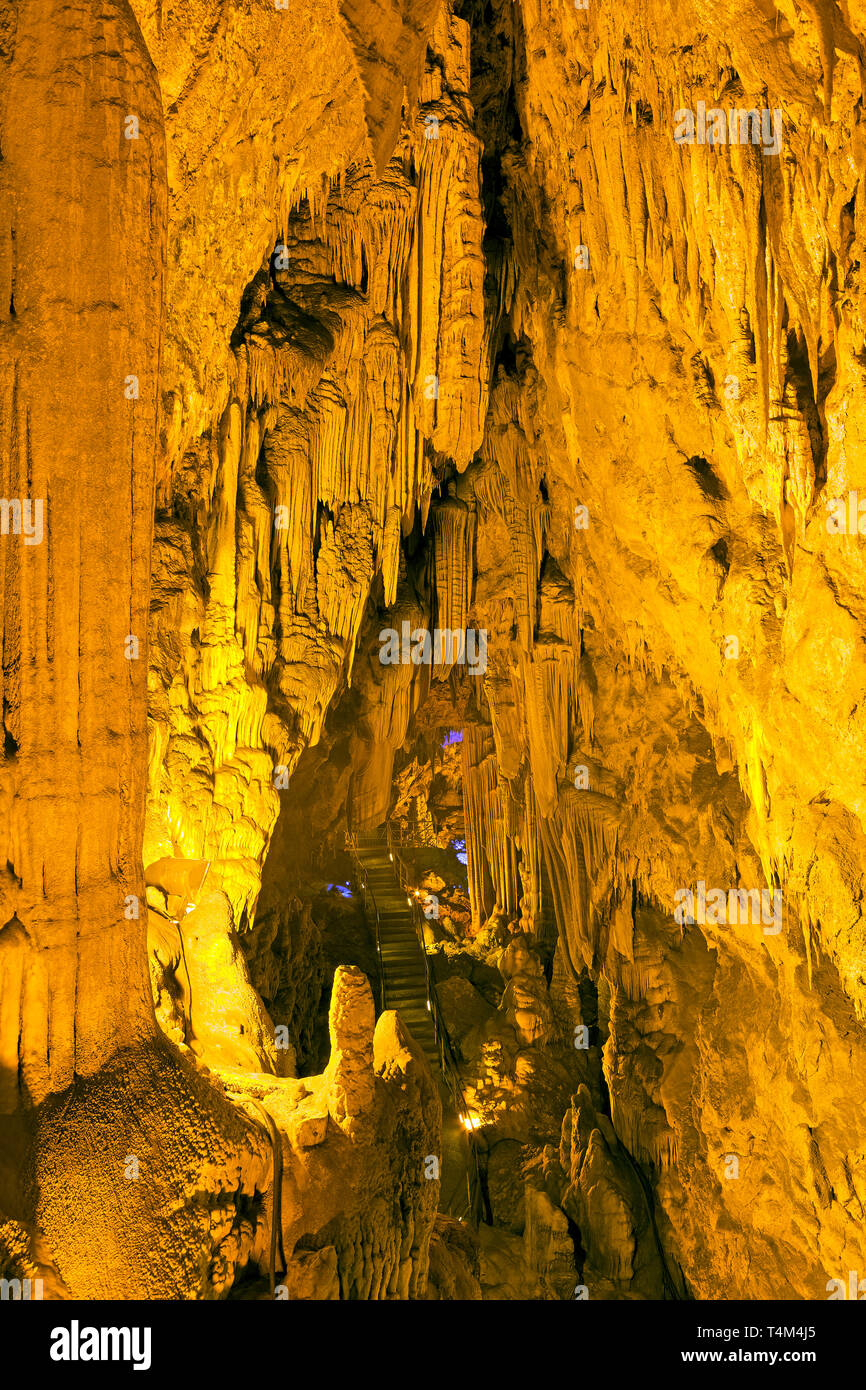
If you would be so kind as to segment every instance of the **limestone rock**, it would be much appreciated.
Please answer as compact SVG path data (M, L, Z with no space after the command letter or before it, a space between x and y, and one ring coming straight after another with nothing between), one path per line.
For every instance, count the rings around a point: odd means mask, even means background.
M431 1257L439 1297L564 1298L580 1277L602 1298L824 1297L828 1279L864 1266L866 731L864 265L863 7L731 5L538 6L530 0L298 0L290 6L110 0L64 7L9 0L0 21L0 575L3 756L0 762L0 1155L3 1268L42 1271L54 1297L224 1297L270 1274L270 1236L278 1231L294 1298L423 1297L439 1190L424 1168L440 1147L441 1105L429 1068L395 1015L376 1019L361 914L346 908L343 955L313 903L338 874L344 832L402 825L429 846L463 845L465 892L444 880L442 914L428 934L439 976L476 1138L489 1141L494 1222L470 1249L442 1223ZM464 652L427 661L431 629L464 636ZM713 113L713 140L684 134L696 110ZM383 644L406 633L412 652L384 661ZM321 1025L330 987L330 1056Z
M355 967L339 967L334 978L329 1021L332 1053L327 1072L327 1090L329 1111L335 1122L349 1135L358 1132L372 1103L374 1094L374 1052L373 1047L375 1012L372 994L367 978Z

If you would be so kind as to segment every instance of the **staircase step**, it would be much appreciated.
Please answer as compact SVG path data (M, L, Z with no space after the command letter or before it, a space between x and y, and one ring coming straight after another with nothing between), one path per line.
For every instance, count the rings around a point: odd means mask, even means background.
M423 1037L427 1044L435 1049L437 1045L434 1031L425 1027L425 1016L418 1014L413 1015L407 1007L395 1002L393 1006L403 1019L413 1036Z
M415 1039L436 1052L438 1047L433 1029L425 1026L425 1019L420 1015L412 1015L406 1007L394 1001L386 1000L388 1008L398 1012L403 1022Z
M432 1015L427 1002L427 964L407 894L398 883L396 865L389 857L387 843L360 841L359 857L365 869L368 889L374 901L379 922L379 935L386 1008L396 1010L435 1074L439 1075L439 1052Z
M440 1068L439 1052L432 1015L427 1006L427 963L407 894L399 884L396 863L390 859L386 840L368 836L358 839L358 856L366 872L367 884L379 918L379 937L386 1008L396 1010L442 1088L447 1084ZM443 1163L439 1209L461 1216L467 1209L465 1154L451 1096L443 1088L443 1104L450 1116L443 1130Z
M436 1051L435 1044L432 1040L424 1039L423 1036L409 1028L413 1040L425 1055L430 1063L438 1069L438 1054Z

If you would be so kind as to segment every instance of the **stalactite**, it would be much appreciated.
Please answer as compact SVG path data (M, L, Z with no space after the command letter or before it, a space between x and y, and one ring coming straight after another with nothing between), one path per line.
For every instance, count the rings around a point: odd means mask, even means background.
M403 160L377 175L361 163L339 180L289 181L277 249L248 287L234 340L233 385L217 441L218 461L210 472L213 501L204 534L209 570L201 659L186 672L183 718L174 715L169 672L159 748L164 760L149 818L153 847L184 843L226 862L222 874L239 920L255 907L255 865L262 859L276 815L275 776L290 777L303 748L318 739L328 707L342 684L351 680L370 587L381 572L388 607L398 599L401 534L409 533L417 509L425 525L435 482L424 436L464 467L479 441L486 404L483 317L478 311L484 272L477 141L467 94L469 29L445 10L432 39L438 59L425 80L425 120L409 121L399 140ZM451 511L465 512L465 503L448 500L434 524L441 627L463 628L471 599L472 527L451 527ZM398 745L421 686L400 679L373 722L371 747ZM174 785L175 770L187 763L190 738L206 744L196 781ZM357 793L371 815L385 811L387 780L365 790L360 776ZM209 812L210 786L236 798L233 816L222 801ZM216 729L212 734L194 712L204 705Z
M541 849L536 819L535 800L529 787L525 785L522 801L516 809L515 838L521 853L520 871L520 900L523 919L529 932L540 933L542 926L542 913L549 905L543 902Z
M433 555L436 602L435 621L438 628L452 633L466 629L472 594L474 521L469 507L457 497L452 484L447 497L433 509ZM446 677L453 664L447 661L437 673L442 680Z
M466 839L469 894L473 920L478 923L493 907L492 890L485 844L485 796L496 783L496 763L489 755L487 734L481 725L470 725L465 728L462 748L463 768L462 790Z

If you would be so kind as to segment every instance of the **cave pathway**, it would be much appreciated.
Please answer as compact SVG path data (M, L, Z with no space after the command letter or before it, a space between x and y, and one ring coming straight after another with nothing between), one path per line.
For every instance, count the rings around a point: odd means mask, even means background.
M447 1077L443 1073L438 1042L428 999L428 974L422 946L415 928L412 910L386 845L380 837L364 836L356 839L356 853L378 913L383 993L383 1007L398 1011L416 1043L424 1052L442 1099L442 1148L440 1168L440 1212L463 1219L472 1219L474 1207L468 1150L469 1139L458 1116Z

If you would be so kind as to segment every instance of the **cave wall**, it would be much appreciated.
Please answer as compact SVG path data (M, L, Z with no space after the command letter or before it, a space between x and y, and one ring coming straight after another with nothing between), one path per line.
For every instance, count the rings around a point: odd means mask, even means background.
M549 818L553 770L558 783L550 859L562 858L563 938L578 961L605 975L612 991L605 1065L615 1124L632 1151L653 1164L669 1241L697 1296L823 1296L827 1280L862 1261L862 1125L856 1077L862 1065L862 704L863 579L860 537L835 533L829 501L858 488L862 390L859 260L861 53L856 11L779 9L773 26L760 7L664 7L555 12L529 4L517 16L515 94L524 140L510 161L505 194L520 267L510 329L520 340L515 427L550 500L547 552L571 587L583 634L570 671L545 669L546 718L534 717L537 684L527 682L525 735L537 808ZM777 936L734 925L686 927L672 921L677 891L703 879L708 885L781 888L785 922ZM781 151L674 143L675 111L697 103L781 110L785 127ZM551 736L576 693L568 752ZM739 1178L727 1177L727 1154L739 1156ZM573 786L578 767L590 770L587 790ZM548 631L563 640L554 605ZM594 936L609 919L609 947Z
M3 7L2 216L2 349L0 427L4 499L26 499L42 511L38 539L4 534L0 574L3 596L2 920L2 1110L13 1110L21 1091L34 1103L100 1067L113 1052L154 1034L147 975L143 914L124 916L127 896L144 900L141 854L147 743L145 659L167 245L165 136L159 82L147 49L124 4L72 6L49 16L38 3ZM132 151L119 123L104 114L134 106L150 136ZM64 236L50 231L62 214Z
M861 487L862 12L857 4L638 4L580 9L537 1L377 6L307 0L287 11L234 4L78 3L55 15L21 0L1 6L0 430L5 493L45 499L44 545L4 536L2 1052L3 1112L20 1113L98 1073L127 1047L142 1053L113 1102L155 1077L169 1109L185 1085L230 1133L227 1170L265 1141L162 1050L148 985L142 867L167 856L207 862L239 930L254 924L271 837L301 760L323 745L322 831L379 822L388 811L394 758L449 670L380 665L381 626L476 626L488 636L463 755L473 907L479 921L496 903L532 924L553 907L564 976L590 975L600 995L610 1123L653 1189L659 1239L695 1296L823 1296L826 1280L862 1266L863 878L863 563L859 534L839 534L830 503ZM782 931L676 920L677 893L698 883L782 891ZM780 147L676 142L677 112L698 103L780 113ZM582 1154L579 1103L550 1190L579 1223ZM278 863L266 905L277 937L288 938ZM56 1134L47 1111L35 1162Z
M862 1258L862 1112L856 1079L862 1067L862 563L859 534L839 534L837 498L857 500L862 362L858 242L861 53L854 13L780 11L771 33L759 6L732 25L719 10L564 11L530 6L466 9L473 31L471 94L483 136L488 267L508 266L486 303L493 346L490 407L481 451L456 481L475 525L473 596L465 618L488 631L487 716L465 737L463 786L472 896L479 916L518 894L540 915L543 860L568 972L590 971L606 1001L605 1075L616 1132L653 1179L661 1240L695 1296L816 1297ZM780 149L675 143L676 111L698 102L782 113ZM697 885L781 893L780 923L684 922L675 915L684 889ZM380 730L379 746L398 746L412 725L407 717ZM423 718L423 668L401 698ZM518 135L501 120L510 82Z
M274 761L292 762L316 732L348 655L372 576L390 553L403 508L418 504L416 436L403 418L400 468L386 479L374 433L394 441L404 383L394 373L398 328L421 375L436 371L440 334L453 345L480 253L448 267L452 286L427 315L395 308L396 284L433 209L473 207L473 149L463 105L434 82L428 97L442 118L441 161L424 147L390 190L380 176L399 132L399 98L423 79L429 4L380 13L377 57L336 5L287 16L273 8L78 3L54 15L25 0L0 9L2 96L3 469L7 494L41 499L45 532L34 545L4 529L3 765L2 1094L0 1261L4 1273L38 1273L57 1296L226 1296L238 1275L267 1270L269 1233L281 1221L290 1283L299 1296L410 1297L423 1290L437 1186L426 1181L421 1160L438 1146L438 1096L394 1018L374 1045L370 985L334 986L330 1063L318 1086L277 1085L270 1119L200 1060L232 1057L249 1021L264 1028L260 1055L244 1058L256 1101L271 1083L267 1021L231 935L251 915L278 803ZM146 919L161 918L142 867L213 861L212 892L186 922L186 945L204 954L190 966L172 946L163 953L166 974L185 971L198 1000L199 1033L176 1024L174 1040L157 1027L148 972ZM310 241L309 300L287 301L277 337L298 347L276 361L272 342L249 348L262 305L260 273L279 234L289 240L294 213ZM292 452L314 440L326 479L309 524L269 552L280 485L293 489ZM425 407L441 443L465 455L480 434L484 399L469 336L466 360L451 358L455 387L446 421ZM360 159L353 197L382 253L369 259L332 211L330 242L322 227L331 181ZM339 377L356 347L367 356L342 398L329 379L307 418L301 410L335 350ZM299 662L322 670L323 708L297 698ZM228 992L206 1000L208 955L219 960ZM282 409L286 435L273 430L273 476L259 448ZM336 546L328 503L353 501ZM337 559L345 532L358 541L354 576ZM268 725L265 680L277 658L281 672ZM367 307L354 289L371 267L378 283ZM329 271L342 258L352 263L335 294ZM379 215L391 197L404 214L394 227ZM279 393L293 360L304 380ZM274 82L263 80L261 54L270 53Z
M157 520L151 656L151 735L146 860L175 852L212 861L239 918L254 910L265 855L283 791L304 748L317 743L329 705L350 679L370 587L380 577L388 604L397 594L401 534L411 530L418 509L426 520L433 484L429 449L467 463L481 440L486 403L479 156L468 95L468 27L444 12L431 33L428 67L421 41L418 101L383 171L366 164L356 110L350 101L337 129L327 77L339 57L316 22L323 53L304 51L305 80L325 106L303 175L295 167L307 145L282 119L275 151L291 151L294 171L278 189L247 181L231 150L218 143L195 173L193 110L169 129L180 170L175 223L184 288L168 286L189 309L171 321L166 380L179 376L166 437L167 501ZM217 316L202 243L189 267L188 221L197 196L207 198L207 221L217 238L220 209L213 186L224 188L231 207L233 256L247 255L230 280L233 296ZM291 29L300 52L301 16L271 20ZM197 385L187 387L179 361L196 361ZM216 80L207 63L200 82Z

